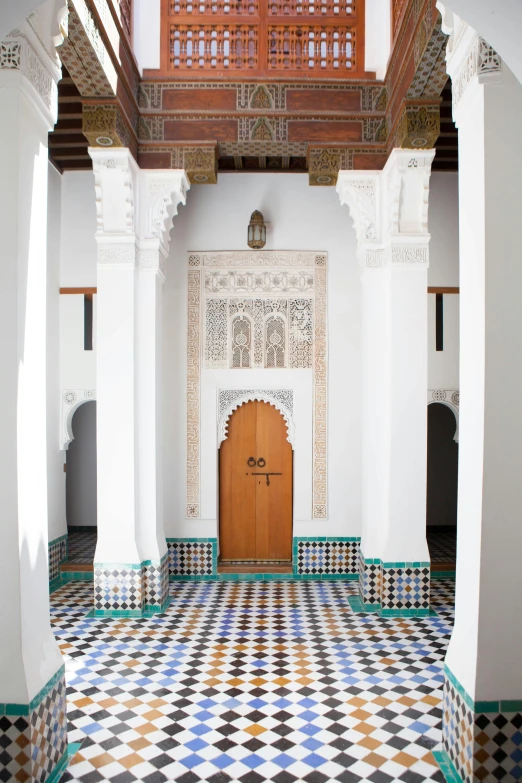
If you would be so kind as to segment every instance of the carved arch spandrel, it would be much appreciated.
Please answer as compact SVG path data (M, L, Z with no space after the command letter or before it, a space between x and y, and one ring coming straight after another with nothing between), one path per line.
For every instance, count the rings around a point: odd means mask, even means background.
M68 389L62 391L62 406L60 446L60 450L67 450L74 439L72 427L72 421L75 413L82 404L96 400L96 389Z
M295 446L295 427L293 411L293 391L285 389L279 390L248 390L228 389L218 391L218 417L217 444L219 449L222 443L228 436L228 428L229 420L234 411L242 405L251 401L260 401L268 403L277 409L284 418L287 430L287 439L294 450Z

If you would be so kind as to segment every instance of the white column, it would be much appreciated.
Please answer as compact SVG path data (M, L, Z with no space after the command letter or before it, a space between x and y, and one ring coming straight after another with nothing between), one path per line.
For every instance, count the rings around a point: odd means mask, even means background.
M520 402L522 339L520 299L522 272L520 245L520 181L522 173L522 152L519 130L522 119L522 86L487 43L458 18L442 9L447 32L451 31L447 52L448 71L453 83L453 115L459 131L460 293L460 378L459 477L456 606L455 625L446 660L443 737L446 752L462 780L518 779L520 767L520 725L522 709L522 625L520 621L522 529L520 518L522 503L522 408Z
M165 261L168 254L169 234L177 204L185 201L188 183L182 171L140 171L127 148L90 148L95 177L98 221L97 377L98 541L95 560L94 609L96 615L113 614L139 615L146 611L162 611L168 599L168 572L167 549L163 528L162 494L161 395L162 333L161 300Z
M163 454L162 431L163 384L162 375L162 288L165 276L172 221L179 203L185 204L189 184L183 170L167 171L140 171L140 200L138 274L138 336L137 343L139 504L138 543L144 565L144 589L147 606L164 607L168 597L168 556L163 523Z
M0 563L5 595L0 611L1 636L0 651L0 731L0 777L7 772L11 779L41 779L42 769L59 769L66 761L65 679L63 661L50 627L48 554L47 454L46 409L47 365L46 313L48 132L55 126L57 106L57 83L61 73L53 42L58 35L58 5L50 1L0 44L0 222L3 251L0 266L0 323L2 370L0 389L0 493L3 519L0 528ZM37 714L42 705L57 717L48 726ZM42 733L36 746L34 728Z
M360 571L360 598L366 606L387 613L426 614L429 610L429 587L430 567L426 536L426 401L427 379L427 293L428 245L427 216L430 172L434 152L395 149L382 172L339 172L338 186L341 202L349 205L357 234L362 286L362 315L363 393L362 428L363 508Z

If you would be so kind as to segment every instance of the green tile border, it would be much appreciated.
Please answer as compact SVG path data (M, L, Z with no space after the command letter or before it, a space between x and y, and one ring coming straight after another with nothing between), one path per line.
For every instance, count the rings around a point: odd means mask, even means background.
M445 675L467 705L474 713L481 714L500 714L522 712L522 699L490 701L482 700L475 701L467 692L445 662L444 667Z
M445 579L456 580L456 571L431 571L431 580L436 581Z
M438 614L433 608L425 609L382 609L381 604L364 604L359 596L348 596L348 602L355 613L362 614L376 614L383 618L394 617L423 617L438 616Z
M214 543L217 545L217 537L204 538L206 537L177 537L171 538L167 537L166 540L167 543L189 543L193 542L198 543Z
M165 613L172 601L172 597L170 595L165 603L160 608L149 604L144 605L143 610L95 610L93 607L84 617L84 619L123 618L144 618L149 619L153 617L158 617Z
M63 665L57 671L28 704L24 704L6 703L0 704L0 715L19 716L28 716L30 712L34 711L48 694L65 675L65 666Z
M305 580L314 581L353 581L358 580L358 574L314 574L274 573L257 573L253 574L243 573L228 573L224 574L202 575L169 575L169 582L194 581L218 582L235 581L301 581Z
M332 536L328 537L322 536L293 536L293 545L295 546L297 542L328 542L330 543L338 541L343 543L350 542L361 542L361 536Z
M461 778L448 755L446 751L442 749L438 750L433 750L432 754L446 780L446 783L463 783Z
M57 538L47 542L49 547L57 544L63 540L68 539L68 535L67 533Z

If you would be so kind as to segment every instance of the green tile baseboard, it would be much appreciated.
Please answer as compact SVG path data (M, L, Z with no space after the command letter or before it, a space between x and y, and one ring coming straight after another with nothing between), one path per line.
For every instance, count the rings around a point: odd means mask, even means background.
M15 715L26 716L37 708L48 694L65 675L65 666L61 666L57 671L30 702L30 704L0 703L0 715Z
M446 783L462 783L462 779L455 768L447 752L444 749L432 750L432 754L446 780Z
M509 713L522 712L522 699L516 699L492 701L480 700L475 701L466 691L460 682L446 664L444 664L444 674L468 706L474 713L489 714Z
M224 574L200 575L170 575L168 580L172 582L187 581L290 581L300 581L304 580L321 581L353 581L358 580L358 574L325 574L263 573L226 573Z
M382 609L381 604L364 604L359 596L348 596L348 602L355 613L362 614L376 614L382 617L419 617L438 616L435 610L431 608L427 609Z

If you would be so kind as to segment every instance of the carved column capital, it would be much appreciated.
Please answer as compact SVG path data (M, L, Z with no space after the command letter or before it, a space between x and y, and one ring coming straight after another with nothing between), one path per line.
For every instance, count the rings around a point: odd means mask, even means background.
M168 254L173 217L177 214L179 204L185 204L187 193L190 187L188 179L183 170L141 170L140 175L140 210L138 231L141 245L150 249L155 245L162 252L164 259Z
M53 129L57 119L57 84L61 77L61 65L56 50L67 34L68 9L65 0L48 0L0 42L0 87L16 86L26 92L31 103L36 106L49 131Z
M428 252L429 236L427 223L428 219L429 184L432 162L435 154L435 150L425 150L417 153L410 150L394 149L382 171L368 172L340 171L337 187L341 204L348 204L356 233L358 258L363 268L381 269L395 267L413 268L419 266L427 267L429 262Z
M120 234L121 235L130 235L135 233L135 195L138 185L139 169L129 150L125 148L108 149L98 148L89 148L89 153L93 162L97 218L97 236Z
M469 85L476 80L479 84L492 83L502 82L503 70L502 60L495 50L466 23L461 18L445 7L443 3L438 0L437 7L441 13L443 21L442 29L449 37L446 52L447 71L452 80L453 102L453 114L455 122L458 126L458 110L459 104Z

